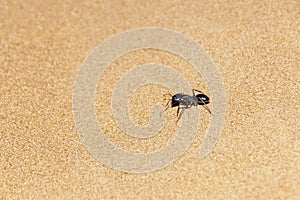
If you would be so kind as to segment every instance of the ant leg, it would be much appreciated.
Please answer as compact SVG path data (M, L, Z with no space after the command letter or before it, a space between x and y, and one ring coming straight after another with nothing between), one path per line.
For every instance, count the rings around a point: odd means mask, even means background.
M195 93L194 90L196 89L192 89L193 97L195 97Z
M185 109L184 108L180 108L182 109L176 122L177 125L178 122L181 118Z
M208 107L209 106L203 105L204 109L205 108L211 115L212 113Z
M179 113L180 108L181 109L185 109L187 107L182 107L178 106L177 113L177 117Z
M203 92L199 90L195 89L192 89L193 93L193 96L194 94L195 96L194 91L201 93L199 94L203 94Z

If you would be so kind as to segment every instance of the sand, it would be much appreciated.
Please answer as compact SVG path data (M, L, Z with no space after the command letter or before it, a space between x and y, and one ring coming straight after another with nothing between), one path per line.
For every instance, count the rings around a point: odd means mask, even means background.
M300 199L300 191L299 80L300 71L299 66L299 2L295 1L141 1L41 1L1 1L0 6L0 139L0 199ZM119 171L99 162L88 150L81 140L73 118L72 105L74 87L81 64L95 47L115 34L143 27L157 27L171 29L186 35L201 45L213 61L222 80L226 95L226 116L223 129L212 152L203 159L199 159L199 152L211 119L210 115L201 107L200 126L191 145L185 153L165 168L148 173L134 173ZM132 51L112 63L99 81L96 91L95 109L100 128L111 142L130 152L148 153L164 147L175 136L167 132L177 130L175 109L167 110L169 123L163 131L148 139L137 139L121 131L114 120L110 105L113 88L120 78L129 70L140 65L154 62L170 66L187 79L193 87L203 90L206 94L210 95L207 82L197 74L191 65L177 55L154 49ZM138 126L146 126L150 119L150 107L156 103L162 105L166 104L161 95L169 90L158 85L150 85L136 91L132 97L129 110L132 119Z

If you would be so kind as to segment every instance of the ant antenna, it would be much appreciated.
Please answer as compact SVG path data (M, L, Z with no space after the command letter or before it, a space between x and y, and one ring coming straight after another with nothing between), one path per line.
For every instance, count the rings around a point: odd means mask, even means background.
M170 102L172 99L173 98L169 99L166 98L163 100L168 100L167 104L165 106L165 110L164 110L165 112L168 108L168 106ZM169 92L168 94L164 94L165 98L167 96L167 95L172 97L172 96Z

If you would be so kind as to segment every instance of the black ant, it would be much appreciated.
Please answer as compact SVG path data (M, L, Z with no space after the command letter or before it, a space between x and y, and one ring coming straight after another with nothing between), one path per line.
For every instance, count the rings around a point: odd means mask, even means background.
M178 93L172 96L171 94L165 94L173 97L170 99L169 100L166 105L166 111L168 108L168 106L171 100L171 108L172 107L178 107L177 112L178 119L177 122L179 121L185 109L192 108L190 107L195 106L202 105L211 115L211 112L209 108L208 109L207 104L209 104L209 97L202 93L200 90L192 89L193 96L181 93ZM196 95L195 96L195 91L201 93ZM179 111L179 110L181 110L180 114Z

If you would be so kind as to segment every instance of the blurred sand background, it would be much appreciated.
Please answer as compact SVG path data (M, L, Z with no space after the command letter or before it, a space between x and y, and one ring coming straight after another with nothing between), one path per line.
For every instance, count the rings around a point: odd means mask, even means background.
M299 69L299 49L300 5L299 1L119 1L36 1L10 1L0 0L0 7L0 199L300 199L300 178ZM146 174L130 174L111 169L94 159L81 142L73 120L72 109L73 88L81 64L93 48L106 39L115 34L142 27L159 27L172 29L185 34L203 46L213 60L223 80L227 98L227 113L224 129L212 153L201 162L197 157L209 119L203 118L203 123L193 143L187 152L171 165L161 170ZM142 50L125 55L112 65L100 81L97 89L96 108L97 114L101 127L111 140L129 151L146 152L152 151L163 146L173 136L161 134L149 140L136 140L117 130L108 106L110 102L111 84L116 81L126 70L144 63L155 62L168 64L186 77L193 87L200 88L207 92L205 84L180 57L157 50ZM147 100L137 100L137 106L130 106L130 112L137 125L147 125L149 118L149 107L159 98L158 103L164 103L160 98L165 89L155 86L148 86L142 90L137 90L136 96L147 96ZM176 111L170 111L170 115L175 115ZM208 115L203 111L202 116ZM171 124L170 128L177 128Z

